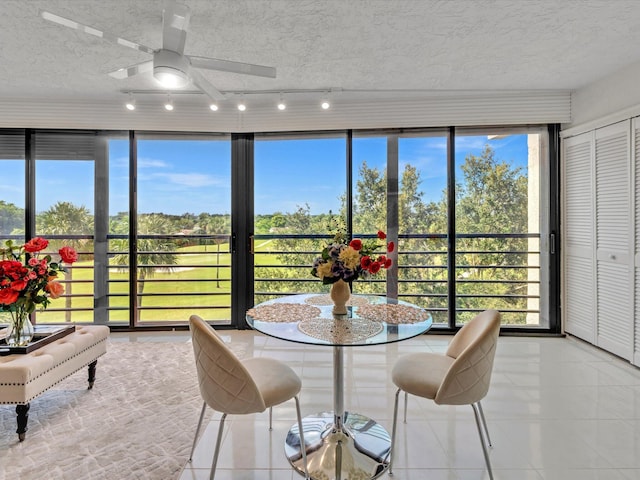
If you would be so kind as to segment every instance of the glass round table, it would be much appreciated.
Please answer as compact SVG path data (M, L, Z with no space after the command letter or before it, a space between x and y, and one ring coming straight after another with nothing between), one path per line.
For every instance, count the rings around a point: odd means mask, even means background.
M259 304L247 311L247 322L255 330L279 339L306 344L333 346L333 411L323 412L305 417L302 422L304 443L308 464L309 475L312 480L332 480L375 479L388 469L391 446L391 439L387 431L374 420L361 414L345 411L344 400L344 382L343 349L349 347L386 344L405 340L424 333L432 326L432 318L425 310L409 303L385 297L366 295L352 295L348 303L347 315L334 315L329 294L305 294L281 297ZM285 441L285 453L290 463L297 472L304 475L304 469L299 431L297 423L290 428Z

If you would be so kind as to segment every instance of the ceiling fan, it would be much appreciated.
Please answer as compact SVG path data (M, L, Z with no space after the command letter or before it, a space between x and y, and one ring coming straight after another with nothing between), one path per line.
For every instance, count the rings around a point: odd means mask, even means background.
M207 69L273 78L276 78L276 70L272 67L197 56L184 55L184 47L191 14L188 6L170 1L168 1L163 11L163 25L162 48L154 49L133 41L127 40L44 10L39 11L41 17L48 21L84 32L115 44L141 51L153 55L153 59L126 67L109 73L114 78L123 79L142 73L153 72L153 77L166 89L183 88L190 82L214 100L225 100L225 95L213 86L197 69Z

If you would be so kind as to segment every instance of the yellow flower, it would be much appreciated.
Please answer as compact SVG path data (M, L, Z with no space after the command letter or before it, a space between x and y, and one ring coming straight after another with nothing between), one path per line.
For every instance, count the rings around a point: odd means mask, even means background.
M318 277L322 280L325 276L331 276L331 272L332 264L329 262L328 262L320 264L317 268L317 273Z
M360 262L360 253L351 247L347 247L346 249L342 250L339 256L339 260L342 261L346 268L353 270Z

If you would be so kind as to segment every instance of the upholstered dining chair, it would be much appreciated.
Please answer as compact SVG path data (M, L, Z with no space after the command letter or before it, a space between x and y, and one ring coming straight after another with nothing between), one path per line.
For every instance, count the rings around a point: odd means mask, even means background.
M271 428L271 407L295 398L298 427L300 434L301 450L307 480L308 476L306 454L298 394L301 389L301 380L291 368L278 360L263 357L240 360L209 325L197 315L192 315L189 320L200 392L204 401L189 458L191 460L207 406L223 414L220 420L210 475L210 480L214 479L225 420L228 414L245 414L258 413L270 408L270 430Z
M392 450L389 471L392 475L393 450L395 446L399 393L405 391L405 423L406 421L406 397L410 394L429 399L440 405L471 405L473 410L489 478L494 480L488 452L491 443L484 415L480 401L486 396L489 388L495 353L500 327L500 313L495 310L486 310L476 316L459 330L450 343L445 354L425 353L414 353L401 356L396 362L392 371L392 380L398 388L395 398L392 433Z

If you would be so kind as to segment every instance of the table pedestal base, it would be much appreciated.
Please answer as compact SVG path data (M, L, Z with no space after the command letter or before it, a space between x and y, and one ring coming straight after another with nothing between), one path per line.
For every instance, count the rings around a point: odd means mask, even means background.
M378 478L388 469L391 439L388 433L380 424L369 418L359 414L345 412L342 428L335 424L333 412L325 412L303 418L302 422L309 473L312 480L361 480ZM301 451L298 427L296 422L289 431L285 443L285 453L291 464L298 473L304 475L304 468Z

